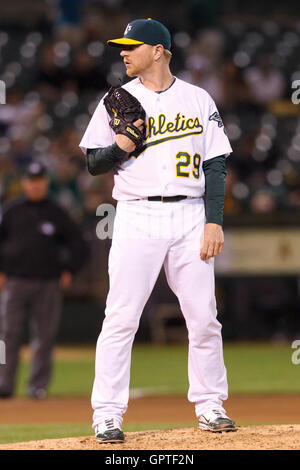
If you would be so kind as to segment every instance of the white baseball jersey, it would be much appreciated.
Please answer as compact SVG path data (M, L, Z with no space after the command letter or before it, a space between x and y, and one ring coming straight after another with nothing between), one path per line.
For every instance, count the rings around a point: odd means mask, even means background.
M167 196L184 195L194 197L200 197L204 195L205 189L205 180L202 168L203 161L222 155L228 155L232 150L219 114L214 101L206 91L200 88L176 78L172 85L166 90L162 92L156 92L148 89L137 78L122 86L138 99L146 112L146 139L142 151L131 157L115 170L114 180L115 184L112 195L116 200L129 200L143 198L150 196ZM79 145L85 154L88 148L106 147L115 143L115 135L109 125L109 116L106 110L102 99L96 109Z

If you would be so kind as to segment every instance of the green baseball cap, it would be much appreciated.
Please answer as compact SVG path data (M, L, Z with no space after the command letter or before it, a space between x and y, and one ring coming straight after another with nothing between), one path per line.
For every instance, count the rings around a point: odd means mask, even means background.
M170 50L171 46L171 37L170 33L166 27L161 23L155 20L149 18L147 19L141 19L135 20L129 23L126 28L123 37L106 41L109 45L117 47L121 47L125 45L133 45L146 44L153 45L161 44L165 49Z

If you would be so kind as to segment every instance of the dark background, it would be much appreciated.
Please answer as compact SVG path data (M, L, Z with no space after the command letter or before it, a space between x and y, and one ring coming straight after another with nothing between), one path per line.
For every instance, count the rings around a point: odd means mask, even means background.
M100 219L96 215L96 208L103 202L116 203L111 199L112 175L93 178L86 171L84 158L78 145L96 105L110 85L126 80L118 50L106 47L107 39L121 36L128 22L134 19L151 17L162 22L170 29L173 39L171 69L174 75L206 89L213 97L223 118L233 149L227 168L227 190L224 213L224 229L228 231L242 227L294 228L299 226L300 192L300 131L299 106L291 102L292 82L300 78L300 30L299 7L296 1L270 2L198 0L141 2L116 0L88 1L81 0L65 1L14 0L0 5L0 78L7 86L6 105L0 105L0 196L1 204L20 195L19 175L30 160L38 160L46 165L51 176L51 195L65 207L80 224L91 246L92 256L75 280L72 288L66 293L64 309L59 338L60 342L95 342L101 327L108 287L107 260L110 242L96 239L95 228ZM277 273L265 277L258 272L251 276L216 275L216 290L220 320L223 325L223 338L233 340L291 340L300 335L299 316L299 276ZM176 304L176 299L169 289L162 273L146 306L137 335L137 341L163 341L182 340L186 335ZM162 336L157 335L157 328L161 330Z

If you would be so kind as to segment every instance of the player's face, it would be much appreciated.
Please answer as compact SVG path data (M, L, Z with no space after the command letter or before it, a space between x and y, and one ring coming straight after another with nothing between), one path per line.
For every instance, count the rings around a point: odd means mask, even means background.
M130 77L138 76L139 75L150 68L154 62L154 47L150 45L146 44L134 46L123 46L120 54L123 59L124 63L126 67L126 74Z

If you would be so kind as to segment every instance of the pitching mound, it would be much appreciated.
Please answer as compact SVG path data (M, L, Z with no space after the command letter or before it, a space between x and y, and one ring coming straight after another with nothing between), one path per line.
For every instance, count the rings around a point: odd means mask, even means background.
M8 449L13 450L114 450L122 449L123 450L300 450L300 425L276 425L274 426L259 426L239 427L236 432L214 434L197 428L174 429L168 430L158 430L139 432L130 432L125 434L126 439L124 444L100 444L95 441L94 437L85 437L43 440L39 441L33 441L11 444L0 445L0 450Z

